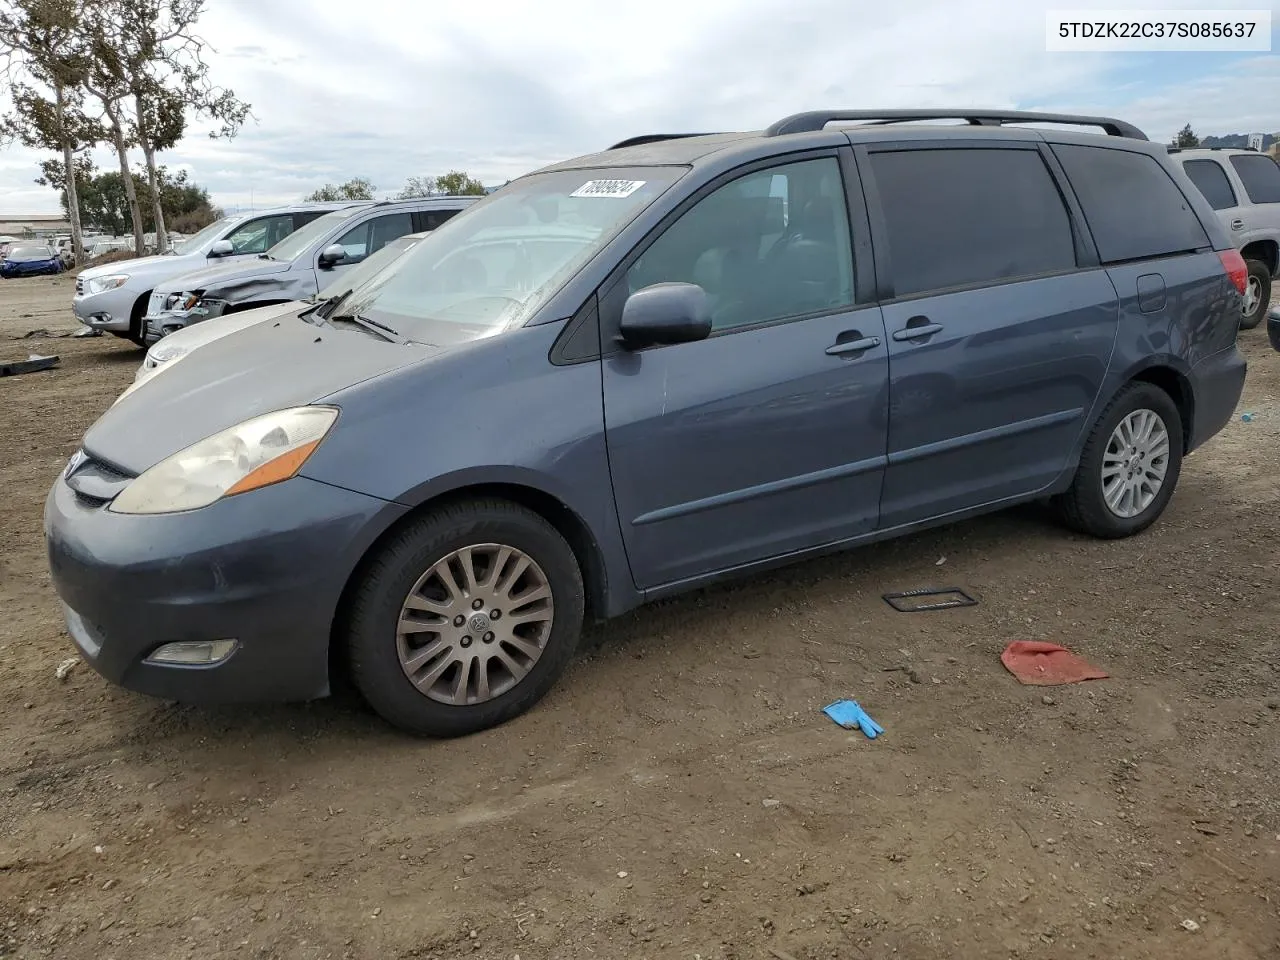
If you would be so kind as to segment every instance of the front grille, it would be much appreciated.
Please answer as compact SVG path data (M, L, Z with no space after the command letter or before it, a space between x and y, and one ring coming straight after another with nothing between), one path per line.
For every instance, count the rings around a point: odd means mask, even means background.
M86 455L73 458L64 476L65 481L79 502L86 506L97 507L110 502L134 477L100 461Z

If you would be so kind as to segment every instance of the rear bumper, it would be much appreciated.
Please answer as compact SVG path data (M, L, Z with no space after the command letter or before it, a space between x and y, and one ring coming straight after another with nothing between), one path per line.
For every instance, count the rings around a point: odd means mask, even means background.
M186 513L152 516L112 514L103 504L86 502L59 476L46 502L45 528L50 569L69 632L85 660L107 680L140 693L189 703L216 703L307 700L328 693L328 650L332 622L344 584L372 534L405 508L302 477ZM236 640L235 652L217 664L196 666L152 663L147 658L165 643Z
M1231 347L1203 360L1190 370L1190 378L1194 399L1194 411L1191 438L1186 452L1196 449L1223 429L1231 419L1242 395L1248 364L1234 343Z

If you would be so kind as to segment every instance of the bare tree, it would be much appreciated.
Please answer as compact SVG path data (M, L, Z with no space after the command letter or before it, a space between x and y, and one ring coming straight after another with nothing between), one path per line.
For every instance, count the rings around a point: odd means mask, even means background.
M78 197L76 155L101 137L100 131L83 112L83 84L89 64L83 29L84 11L82 0L12 0L0 10L0 55L4 58L13 104L12 112L0 123L0 139L16 140L29 147L62 152L62 184L67 196L75 262L83 262L83 235ZM28 77L49 91L49 95L21 80Z
M396 197L396 199L412 199L422 197L429 197L437 193L437 185L435 177L425 176L420 177L416 176L408 178L404 187Z
M250 108L229 90L213 85L203 56L211 48L193 31L206 0L95 0L90 33L95 66L88 87L102 105L126 181L135 228L135 244L142 253L142 219L128 169L128 148L136 145L143 150L154 207L158 252L167 250L167 232L159 201L156 153L174 146L185 132L187 111L216 120L221 125L210 133L211 137L234 137L250 114Z

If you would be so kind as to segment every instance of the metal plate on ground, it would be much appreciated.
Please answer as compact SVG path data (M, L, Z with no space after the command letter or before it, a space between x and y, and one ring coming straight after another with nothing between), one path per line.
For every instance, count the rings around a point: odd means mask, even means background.
M883 594L882 598L898 612L919 612L943 609L947 609L977 605L978 601L960 588L920 588L922 589Z

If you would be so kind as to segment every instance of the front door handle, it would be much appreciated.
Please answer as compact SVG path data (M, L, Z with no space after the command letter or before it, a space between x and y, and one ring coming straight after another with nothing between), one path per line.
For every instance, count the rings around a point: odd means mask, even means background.
M895 341L902 342L925 338L940 332L945 328L940 324L932 323L910 326L896 331L891 335Z
M844 355L863 352L881 345L880 337L864 337L862 338L836 343L825 349L827 355Z

